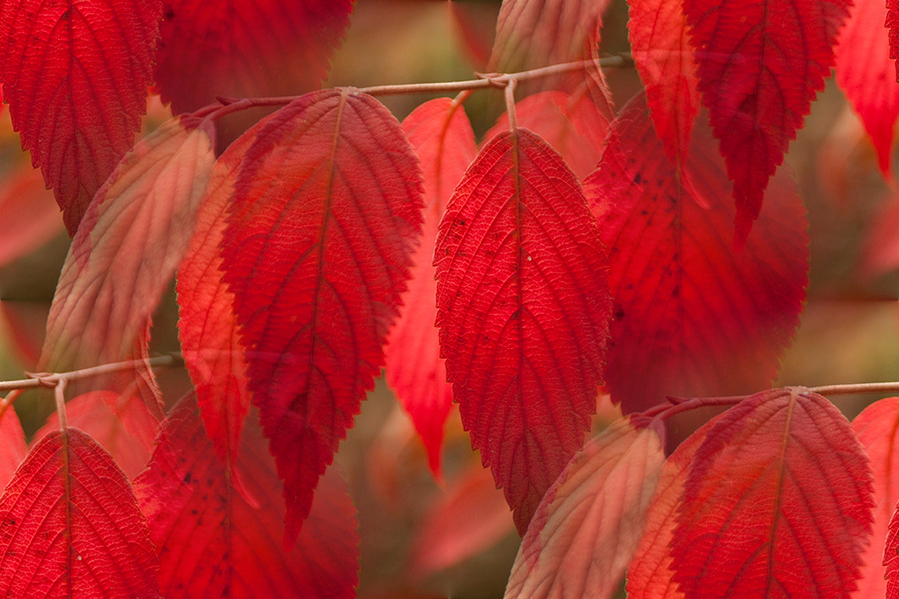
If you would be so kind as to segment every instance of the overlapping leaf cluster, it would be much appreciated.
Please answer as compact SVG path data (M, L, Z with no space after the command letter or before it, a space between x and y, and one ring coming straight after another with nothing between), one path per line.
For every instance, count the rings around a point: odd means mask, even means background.
M768 390L797 326L808 281L807 217L782 160L832 65L878 147L881 167L888 172L895 107L887 28L871 47L876 69L853 70L865 28L893 14L849 1L633 0L630 5L632 55L646 89L616 112L597 58L603 3L505 0L489 66L506 72L577 62L552 76L494 76L493 85L507 88L507 110L479 147L463 106L468 94L425 102L400 123L376 98L353 88L317 90L350 17L352 1L71 0L56 3L0 1L0 79L14 124L54 193L73 239L50 315L40 367L56 373L126 360L131 366L63 388L52 376L44 381L74 396L29 450L13 410L0 406L0 594L12 597L352 597L357 581L356 514L333 458L382 367L422 437L434 473L439 473L444 422L454 400L474 448L503 491L523 540L507 589L507 597L611 596L626 569L632 597L844 597L884 591L881 556L895 554L899 520L889 524L899 492L889 486L897 413L895 400L883 400L850 423L824 397L804 389ZM195 391L176 402L161 395L148 362L150 318L176 269L182 354ZM672 397L712 397L735 406L700 429L665 459L662 418L690 406ZM131 147L153 78L158 92L179 114ZM216 136L222 121L254 105L282 106L233 140ZM585 443L600 390L631 415ZM899 597L899 566L887 559L888 593Z

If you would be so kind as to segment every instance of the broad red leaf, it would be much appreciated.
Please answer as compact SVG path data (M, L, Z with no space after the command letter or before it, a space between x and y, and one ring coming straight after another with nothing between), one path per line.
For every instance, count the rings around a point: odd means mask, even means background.
M833 48L839 28L847 17L851 0L824 0L806 3L787 0L761 0L757 2L738 0L684 0L684 9L690 24L703 103L709 110L712 127L725 160L729 177L734 181L733 195L736 201L735 244L742 245L761 209L764 191L810 108L811 102L822 88L834 62Z
M609 121L596 109L585 89L581 88L580 93L570 94L556 90L540 92L526 97L517 103L515 109L518 126L532 130L539 135L557 151L576 175L581 179L587 176L594 168L602 153L602 144L593 142L597 139L603 140L608 131ZM509 115L504 112L494 127L489 130L485 136L488 140L509 129Z
M435 572L456 566L465 560L486 550L514 531L512 519L506 502L501 492L496 487L491 473L475 463L447 485L445 493L426 509L412 545L410 569L414 577L423 578Z
M47 334L41 359L41 368L58 372L140 357L140 352L135 350L146 336L150 318L186 248L194 225L194 216L208 179L214 160L209 138L202 129L185 130L177 119L173 119L142 140L126 157L95 198L72 244L60 277L47 325Z
M227 224L227 212L234 189L234 181L247 149L261 126L257 126L229 146L215 163L206 192L198 209L196 230L178 270L176 286L179 308L179 337L186 367L196 388L197 400L206 430L220 459L229 463L234 463L234 453L238 450L242 426L250 404L246 373L246 363L239 337L237 320L233 310L234 297L224 282L220 252Z
M0 415L0 489L4 489L12 478L14 473L20 464L25 458L28 451L25 441L23 429L15 410L9 405Z
M897 509L890 520L883 555L883 566L885 567L886 587L885 599L897 599L899 596L899 509Z
M735 211L729 198L730 185L709 131L697 123L688 160L683 166L708 207L704 209L684 186L675 165L667 159L641 97L621 112L598 170L585 181L585 192L600 223L601 236L609 250L611 266L609 282L615 305L610 356L606 366L606 388L616 403L620 402L625 413L639 411L663 401L666 395L695 396L744 394L771 385L782 354L796 330L807 283L808 256L805 212L789 180L780 174L771 187L770 198L745 248L735 252L729 237Z
M883 0L854 0L846 24L840 31L839 42L835 51L836 63L836 80L859 115L877 150L879 166L886 177L892 179L890 168L894 126L899 114L899 86L894 84L895 68L890 58L887 32L882 29L887 13Z
M158 598L159 594L157 579L158 563L145 520L139 509L129 482L110 456L85 433L76 428L50 434L35 445L0 499L0 592L4 597L25 599L114 598Z
M676 525L676 513L683 496L686 477L696 451L704 441L708 432L721 419L721 414L708 422L682 442L666 461L661 471L655 491L646 514L644 532L628 568L626 590L628 599L684 599L673 580L671 546Z
M891 518L899 499L899 478L895 467L899 462L899 398L894 397L881 400L869 406L853 420L852 427L869 458L874 476L874 516L873 535L864 555L861 577L855 596L861 599L869 597L884 597L886 592L883 563L885 543Z
M893 59L899 59L899 0L886 0L886 4L887 12L885 21L885 25L888 29L889 56ZM896 70L896 79L899 83L899 60L895 64Z
M249 386L282 478L287 508L286 542L293 543L311 504L313 490L358 410L366 390L371 389L383 363L382 345L397 312L421 223L421 185L417 159L393 116L373 98L347 89L318 91L301 97L268 119L255 134L238 174L223 253L224 276L233 295L248 363Z
M581 445L595 409L610 311L606 283L606 258L594 220L589 213L579 183L558 154L530 130L518 130L495 137L481 151L451 199L439 231L435 259L438 280L437 297L441 349L463 422L485 466L490 466L512 509L519 532L523 534L543 495Z
M698 113L700 100L697 85L696 65L689 39L687 22L683 10L683 3L678 0L632 0L629 4L628 32L635 64L643 82L655 129L669 159L678 166L686 161L694 122Z
M452 403L452 389L446 381L445 367L440 354L437 331L434 325L437 311L435 304L436 286L433 259L438 226L450 196L477 152L473 131L462 105L448 98L439 98L421 105L403 121L403 130L419 157L424 177L425 216L421 243L413 255L413 266L408 290L402 297L403 306L400 319L392 330L385 351L387 380L410 415L427 451L431 470L439 475L444 425Z
M506 598L562 598L579 599L586 597L607 598L612 596L642 534L646 512L664 462L664 457L658 435L651 429L636 430L627 419L621 419L587 443L582 451L578 452L544 497L520 546L505 593Z
M145 112L147 87L150 83L162 8L162 0L67 0L60 2L44 2L40 0L4 0L0 5L0 77L15 129L21 132L23 147L31 152L34 165L42 168L47 185L54 189L70 235L74 234L92 198L134 142L134 134L140 127L140 116Z
M800 597L815 598L848 597L856 587L862 553L872 528L871 473L866 455L845 418L826 398L799 388L767 391L751 396L730 410L714 425L696 453L685 484L685 493L672 546L674 578L687 597Z
M16 170L6 175L0 186L0 214L4 215L0 229L0 268L32 252L48 241L62 229L62 221L52 193L45 188L39 171L28 168Z
M284 509L279 480L254 414L246 423L239 451L233 453L236 463L230 466L219 460L198 416L194 399L182 401L167 418L148 470L135 481L136 494L149 520L151 535L160 555L160 587L166 599L175 599L326 597L354 597L357 583L358 558L355 510L339 471L330 470L322 479L297 546L286 552L282 548ZM232 471L242 472L242 484L259 505L251 507L233 485Z
M216 96L240 97L294 95L318 88L327 73L330 56L342 37L349 21L353 0L227 0L220 2L201 0L165 0L165 19L162 25L156 80L164 102L171 102L174 113L190 112L215 101Z
M158 422L139 398L133 395L123 396L111 391L100 391L83 394L66 403L67 426L78 428L88 434L108 452L127 477L131 479L144 470L151 455ZM60 429L58 415L55 411L48 419L47 423L35 433L34 438L40 439ZM131 425L126 429L125 421Z

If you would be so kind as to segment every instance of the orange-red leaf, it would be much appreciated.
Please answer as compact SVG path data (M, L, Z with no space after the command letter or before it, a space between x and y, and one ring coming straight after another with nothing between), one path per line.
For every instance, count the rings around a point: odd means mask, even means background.
M883 0L853 0L848 20L840 31L839 42L835 51L836 61L836 80L859 115L877 151L879 166L886 177L891 179L891 154L895 122L899 116L899 85L894 85L895 67L891 61L887 32L883 28L887 13Z
M423 174L425 208L422 241L414 254L408 291L402 297L403 306L400 317L390 334L385 351L387 381L411 417L427 451L430 468L439 475L444 425L452 403L452 389L446 381L445 366L440 354L437 330L434 324L437 312L435 303L436 287L433 259L438 226L452 192L477 152L473 131L461 104L447 98L439 98L421 105L403 121L402 128L419 157Z
M193 229L196 210L206 185L214 160L209 137L202 129L187 130L174 118L142 140L125 158L94 199L72 244L60 277L47 325L47 334L41 359L41 368L58 372L113 362L136 356L135 347L146 333L150 318L186 248Z
M689 39L687 21L683 11L683 3L678 0L632 0L629 4L628 32L635 64L644 84L648 103L655 128L669 159L678 165L686 161L694 122L698 113L700 100L697 85L696 65Z
M675 165L667 157L640 98L621 112L598 170L585 181L586 195L598 219L611 264L609 283L615 307L610 354L606 368L606 389L626 413L642 410L665 400L666 394L685 397L743 394L769 386L776 373L780 355L790 342L798 323L807 283L808 244L804 209L789 180L779 174L770 191L770 199L744 249L735 252L729 237L735 211L729 198L730 185L708 129L697 124L688 161L681 165L703 197L697 199L683 184Z
M895 397L881 400L869 406L853 420L852 428L868 455L874 476L874 514L873 535L864 555L861 577L855 596L859 599L885 596L886 590L883 565L885 544L891 518L899 501L899 478L896 466L899 462L899 398Z
M159 595L157 580L158 563L145 520L139 509L128 480L107 453L86 434L75 428L47 435L33 448L0 499L0 595L14 599L87 598L156 599Z
M872 482L868 459L845 418L826 398L802 389L779 389L755 394L728 411L711 429L696 453L685 485L685 493L672 546L674 577L687 597L739 597L749 599L775 596L814 598L848 597L855 589L864 548L871 530Z
M691 27L703 104L709 109L711 124L727 166L728 176L734 181L733 194L736 201L735 244L742 245L761 209L764 191L810 108L811 102L822 88L834 62L833 48L839 28L847 17L851 0L822 0L818 2L794 2L790 0L684 0L684 9Z
M162 8L162 0L67 0L56 2L37 0L6 0L0 4L0 77L15 129L21 132L23 148L31 151L35 166L41 166L47 184L55 190L69 233L73 236L92 198L132 145L146 106L147 87L150 83Z
M25 169L19 168L6 175L0 187L0 214L4 215L0 229L0 267L32 252L48 241L62 229L62 222L57 205L53 200L53 194L45 188L39 172L28 167Z
M382 345L398 309L421 224L421 186L417 158L393 116L372 97L346 90L326 90L304 95L267 119L255 133L239 170L223 250L224 276L233 295L248 363L249 386L284 484L287 511L287 543L294 541L311 504L313 490L351 424L366 390L371 389L383 363Z
M23 429L14 409L10 405L0 415L0 489L5 488L16 470L25 457L28 451L25 441Z
M161 39L156 74L156 81L164 102L172 102L173 113L189 112L213 102L217 96L243 97L293 95L318 88L327 73L330 58L348 24L354 0L227 0L220 2L201 0L165 0L165 18L160 30Z
M610 311L606 280L606 257L594 221L587 208L579 183L558 154L534 133L520 129L496 137L484 147L453 195L439 230L435 258L438 280L437 298L441 348L465 428L512 506L518 531L523 534L541 498L580 446L595 408Z
M608 598L612 596L642 534L646 512L664 462L664 457L658 435L651 429L636 430L627 419L621 419L588 442L582 451L578 452L544 497L520 546L505 594L505 598L529 598L580 599L584 597Z
M228 466L217 458L215 449L205 433L193 399L182 401L166 420L149 468L135 481L136 493L149 520L151 535L160 555L160 587L166 599L277 599L291 597L352 598L357 581L358 558L355 510L340 473L332 469L323 477L297 545L287 552L282 549L284 509L279 480L254 414L246 423L239 450L234 453L235 464ZM237 492L231 472L240 472L245 491ZM259 503L252 507L243 497L245 492Z

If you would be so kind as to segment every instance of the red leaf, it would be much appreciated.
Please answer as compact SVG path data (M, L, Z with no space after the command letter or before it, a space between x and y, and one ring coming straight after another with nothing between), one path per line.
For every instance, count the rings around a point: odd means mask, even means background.
M219 460L198 416L193 399L181 402L167 419L148 470L135 481L136 493L150 523L151 534L160 554L160 587L167 599L222 598L353 597L357 582L358 558L355 510L339 472L331 470L323 477L297 546L286 552L281 548L285 510L275 469L255 417L248 419L233 466ZM236 490L229 472L242 472L242 484L260 505L253 507Z
M885 21L885 25L888 29L889 55L891 59L899 59L899 0L886 0L886 4L887 12ZM899 83L899 60L896 63L896 79Z
M228 0L224 2L210 2L203 0L166 0L165 19L160 30L161 38L156 75L156 81L164 102L172 102L173 113L190 112L215 101L216 96L240 97L294 95L318 88L327 73L330 56L342 37L349 21L353 0Z
M895 68L890 58L887 32L882 30L887 14L883 0L854 0L854 5L850 8L848 20L840 32L839 43L835 51L836 63L836 80L859 115L877 150L879 165L885 177L892 179L890 165L894 126L899 114L899 86L893 84Z
M109 455L86 434L75 428L45 436L31 451L0 499L0 592L4 597L30 599L61 598L158 598L159 592L157 582L158 563L145 521L139 509L128 481Z
M150 83L162 5L161 0L68 0L60 2L44 2L40 0L4 0L0 5L0 77L15 129L21 132L23 147L31 152L34 165L41 166L47 184L54 189L70 235L74 234L92 198L134 142L134 133L140 128L140 116L145 112L147 87Z
M873 535L864 555L861 577L855 596L861 599L869 597L884 597L886 592L883 563L885 555L895 555L884 551L891 518L899 498L899 483L895 464L899 463L899 398L894 397L881 400L867 407L852 423L852 428L868 455L874 476L874 516Z
M587 443L582 451L578 452L544 497L520 546L505 593L505 598L556 598L611 597L641 537L646 512L665 459L657 434L648 428L638 432L625 418L612 425Z
M28 452L21 423L15 411L11 406L7 406L0 414L0 489L5 488L20 464L25 458Z
M675 576L681 591L690 597L847 597L855 590L863 549L871 530L871 474L866 455L845 418L826 398L799 388L767 391L753 395L727 412L712 428L696 454L688 476L672 548Z
M255 135L239 171L223 253L226 280L233 295L243 343L247 349L249 387L285 486L288 545L295 539L311 503L312 492L356 414L366 390L371 389L383 363L382 346L398 308L421 223L421 186L417 160L394 117L372 97L346 90L326 90L305 95L270 117Z
M23 256L27 255L47 242L61 230L62 221L52 193L45 188L39 172L30 168L18 169L4 176L0 189L0 213L3 217L0 233L0 268Z
M883 566L885 567L886 587L885 599L895 599L899 598L899 509L897 509L890 520L883 555Z
M646 112L645 103L639 98L621 112L598 170L585 181L586 194L599 221L603 240L610 252L609 282L615 305L610 356L606 366L606 387L615 402L621 402L625 413L639 411L663 401L667 394L686 397L741 394L769 386L775 375L780 357L796 330L807 283L808 244L804 209L789 180L779 175L769 192L771 198L744 249L735 252L728 236L734 213L729 197L730 185L708 130L697 125L688 162L683 165L708 207L704 209L680 182L675 165L667 159Z
M108 391L86 393L73 399L66 404L67 426L78 428L88 434L107 451L127 477L131 479L144 470L151 455L158 422L138 397L132 395L124 396ZM60 429L58 415L55 411L48 419L47 423L35 433L34 438L39 439ZM132 425L127 429L124 424L127 420Z
M788 0L763 0L756 2L737 0L685 0L684 9L691 27L703 104L709 109L712 127L727 165L728 176L734 181L733 195L736 201L735 245L742 246L761 208L764 191L809 110L811 102L823 85L834 63L833 48L839 28L847 17L851 0L823 0L819 2L799 3Z
M673 580L671 547L676 525L676 511L680 504L689 467L697 450L705 439L710 429L721 419L720 414L708 422L682 442L666 461L661 471L655 491L646 514L644 532L628 569L626 590L628 599L684 599L684 594L680 592Z
M146 334L149 320L186 248L194 225L194 216L214 161L209 138L201 129L186 131L176 118L162 126L135 146L97 195L74 239L60 277L47 325L47 334L41 359L41 368L59 372L113 362L139 356L134 347Z
M576 179L560 157L533 132L521 130L497 136L484 147L453 195L439 229L435 259L438 280L437 297L441 350L447 361L447 370L466 430L470 430L473 447L481 451L483 464L492 467L495 478L515 512L516 527L523 534L541 498L583 442L596 402L609 316L604 250Z
M239 446L241 431L250 403L243 348L240 342L237 319L233 312L234 296L228 289L223 277L220 249L223 242L227 223L227 210L230 205L236 176L247 149L262 126L257 126L230 145L215 163L206 192L198 209L196 230L178 270L176 285L179 308L179 337L186 367L196 388L197 400L206 430L219 458L233 464Z
M431 470L439 475L444 424L452 404L452 389L446 381L445 367L440 354L437 330L434 324L437 312L435 304L436 285L433 259L438 225L450 196L477 152L473 131L461 104L447 98L439 98L421 105L403 121L403 130L420 158L424 180L425 218L421 243L413 255L413 266L408 290L402 297L401 317L391 332L385 351L387 380L410 415L427 451Z
M686 162L689 151L691 134L698 111L700 99L697 87L696 63L689 40L687 23L680 0L633 0L629 4L628 30L635 65L643 82L654 125L669 160L678 165Z
M609 123L595 107L585 89L581 88L580 93L570 94L555 90L540 92L527 97L518 102L515 109L518 126L532 130L539 135L555 149L579 178L585 177L593 170L601 155L602 143L592 143L596 139L603 139L607 133ZM509 129L509 115L503 112L496 125L487 132L484 139L490 139Z

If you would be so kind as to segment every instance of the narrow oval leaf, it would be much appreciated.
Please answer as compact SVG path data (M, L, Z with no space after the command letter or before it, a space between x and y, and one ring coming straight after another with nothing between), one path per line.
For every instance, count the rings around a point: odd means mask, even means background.
M719 597L764 598L773 596L819 598L847 597L855 590L863 550L871 530L872 479L867 457L845 418L826 398L799 388L770 390L751 396L727 412L710 431L696 453L687 479L672 548L675 579L687 597Z
M135 346L146 334L150 318L186 248L193 230L196 209L204 191L214 160L209 137L202 129L186 129L174 118L142 140L125 158L95 198L72 244L61 274L47 324L47 333L40 363L42 369L60 372L103 364L136 357Z
M160 555L160 588L166 599L235 599L305 597L352 598L358 581L358 536L355 510L340 473L331 469L323 478L296 547L282 551L284 508L280 483L255 416L247 420L239 451L234 452L235 464L219 460L198 416L194 399L180 402L166 420L148 469L135 481L136 495L149 520L151 535ZM236 489L230 472L240 472L242 486L259 504L252 507Z
M162 0L65 0L57 3L38 0L4 0L0 5L0 76L14 127L21 133L23 147L31 152L34 165L42 168L47 185L54 189L70 235L74 235L82 217L95 194L134 142L134 133L140 129L140 116L145 112L147 88L151 81L162 6Z
M877 152L879 166L886 177L892 180L891 161L894 128L899 112L899 85L893 85L895 69L891 59L887 31L882 30L888 14L883 0L854 0L846 24L840 31L838 46L835 51L836 79L864 124Z
M34 599L85 597L132 599L137 598L156 599L159 595L157 579L158 563L145 520L139 509L127 479L109 455L86 434L76 428L50 434L35 445L0 499L0 595L11 598Z
M186 367L195 386L200 412L207 432L220 459L233 465L239 445L242 426L250 405L250 396L247 387L246 365L234 308L234 297L224 281L220 251L227 226L227 215L234 189L235 178L248 148L262 125L258 125L230 145L214 164L206 192L198 208L196 228L178 271L176 286L179 309L179 338Z
M287 513L286 543L292 544L310 507L313 489L352 422L366 391L372 388L383 361L382 345L396 315L421 225L421 185L417 159L395 118L373 98L347 89L318 91L301 97L275 114L258 130L239 170L222 254L226 281L235 298L235 308L248 363L249 386L284 484Z
M656 131L670 160L678 165L687 160L693 126L699 111L700 98L697 84L696 63L689 37L687 21L683 11L683 3L678 0L630 0L629 7L628 31L635 65L645 86L647 101Z
M403 294L401 316L391 331L385 351L386 379L409 414L425 446L432 471L439 476L444 425L452 404L452 389L446 381L445 365L440 355L437 329L434 324L437 312L435 303L436 285L433 259L438 226L450 196L477 152L472 128L462 105L448 98L439 98L421 105L402 122L403 130L419 157L423 174L425 207L422 241L414 254L408 291Z
M874 477L874 513L873 535L864 555L861 577L855 597L861 598L885 596L886 586L883 562L885 554L885 544L892 516L899 499L899 471L895 468L899 461L899 398L894 397L878 401L868 407L853 420L852 427L869 458Z
M156 74L156 82L164 102L172 102L173 113L190 112L215 101L217 96L241 97L294 95L318 88L326 76L330 57L345 32L354 0L228 0L224 2L210 2L203 0L166 0L165 18L160 31L161 37Z
M703 104L708 108L715 137L719 139L729 178L734 182L733 193L736 202L735 245L742 246L761 209L764 191L810 108L811 102L822 88L834 62L833 48L839 28L848 16L851 0L822 0L818 2L794 2L790 0L761 0L754 2L739 0L684 0L684 9L691 27L691 40L695 50Z
M490 466L512 509L519 532L523 535L540 499L581 445L595 409L610 311L606 279L606 256L594 221L589 213L579 183L558 154L530 130L519 130L495 137L482 150L453 195L439 229L435 259L438 280L437 299L441 349L463 422L485 466Z
M612 596L642 534L646 512L664 462L664 457L658 435L651 429L636 430L627 419L621 419L592 439L575 456L544 497L521 543L505 593L505 598L531 598L580 599L584 597L607 598Z
M26 457L28 451L21 423L12 405L6 407L4 411L0 412L0 490L6 487L18 467Z
M615 307L610 352L606 367L606 389L626 413L640 411L665 400L666 395L686 397L743 394L771 385L782 353L789 344L798 324L807 283L808 257L805 211L790 181L780 174L769 191L771 198L744 249L735 252L729 236L735 211L729 199L730 185L708 129L697 124L690 153L680 170L689 172L692 185L687 189L674 163L669 161L648 117L644 101L640 97L621 112L598 170L585 181L585 189L610 257L609 283ZM705 209L692 191L701 193Z
M676 525L676 513L682 499L688 470L696 451L704 441L708 432L723 415L718 415L683 441L667 459L661 471L655 491L646 514L644 532L628 568L626 590L628 599L683 599L684 595L673 581L671 546Z

